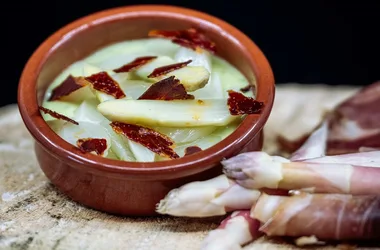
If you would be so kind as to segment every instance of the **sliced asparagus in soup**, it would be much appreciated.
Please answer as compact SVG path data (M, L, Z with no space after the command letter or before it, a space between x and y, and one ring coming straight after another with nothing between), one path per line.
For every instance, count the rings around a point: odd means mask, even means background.
M225 138L235 131L240 124L242 122L243 118L239 117L237 119L230 123L226 126L221 127L217 127L217 128L213 133L213 135L219 136L223 139Z
M141 124L149 126L184 127L213 126L224 126L235 120L237 117L231 115L226 105L226 101L218 99L206 100L177 100L171 101L149 100L132 100L121 99L117 100L112 100L101 103L97 107L100 113L101 113L110 120L134 124Z
M43 106L67 117L66 121L56 119L42 112L43 117L54 131L74 145L81 147L85 142L88 147L88 141L83 140L81 144L77 144L78 137L106 138L107 144L106 157L119 160L146 162L174 159L184 155L194 153L212 146L232 133L242 121L242 115L231 115L227 101L228 95L227 90L240 91L240 88L248 86L248 82L237 69L211 52L215 50L215 44L191 29L187 33L197 36L198 41L192 37L186 38L191 45L174 41L170 37L142 39L116 43L101 49L80 61L73 63L56 78L48 88L43 100L52 102L43 102ZM180 90L185 93L164 91L161 85L151 85L173 76L178 83L166 89ZM139 138L143 141L132 139L134 134L142 136L136 127L142 127L142 131L150 131L151 138ZM119 122L128 125L123 127L128 135L120 134L111 123ZM151 142L152 137L165 146L161 153ZM151 91L159 89L165 96L156 97ZM182 35L181 31L169 34ZM54 92L54 88L63 85ZM104 141L96 141L104 145ZM66 85L61 84L67 79Z
M142 80L136 80L128 79L122 75L125 73L118 73L113 75L113 77L119 84L126 96L126 99L138 99L152 84L151 82L147 82Z
M120 160L129 161L136 161L136 156L132 150L131 146L130 148L129 140L116 133L115 132L111 127L108 120L100 123L106 130L108 134L109 134L112 141L111 148L115 154Z
M154 56L166 56L173 57L176 52L180 46L174 43L169 40L160 38L152 38L148 39L144 39L144 43L139 40L124 41L112 45L106 49L102 49L94 53L85 59L86 62L96 65L107 70L111 70L120 67L138 57L142 57L147 55Z
M195 91L202 88L208 83L210 76L210 75L209 71L205 68L201 66L186 66L184 67L153 78L156 81L158 81L171 76L175 76L175 78L180 80L181 84L185 87L186 91L191 92Z
M134 156L138 162L153 162L155 159L156 154L147 148L140 144L130 140L126 139L125 140L129 142L128 143L129 147L133 153Z
M52 130L56 133L58 133L59 130L62 129L63 125L68 121L61 120L59 119L56 119L52 120L46 120L46 122Z
M210 73L205 67L201 66L187 66L192 61L190 60L182 62L174 63L162 66L154 69L147 77L151 80L160 81L169 77L173 76L180 81L188 92L191 92L204 87L207 83L209 79Z
M76 77L72 75L69 75L56 87L48 91L47 95L50 97L45 100L50 101L63 101L75 103L79 103L82 101L93 97L93 93L90 84L82 77Z
M136 75L145 80L156 82L171 76L175 76L184 86L187 91L194 91L205 86L207 83L210 75L209 70L202 66L188 66L183 62L179 62L184 64L179 68L176 61L169 57L165 56L160 56L156 58L151 60L145 64L139 67L135 71Z
M176 153L181 157L183 157L185 153L186 148L194 146L198 147L203 150L204 150L216 144L222 140L223 139L219 136L212 134L209 135L204 137L197 140L196 141L180 145L175 148Z
M88 122L79 122L79 125L66 122L58 132L58 135L62 137L66 141L75 146L77 146L77 141L80 139L94 138L101 139L105 139L107 143L107 147L103 154L104 157L107 157L109 149L111 145L111 140L105 128L99 124Z
M149 75L154 71L154 69L167 65L169 65L175 63L175 61L171 58L167 56L158 56L158 57L154 59L142 66L137 69L136 68L135 74L141 78L142 79L146 80L155 81L155 79L149 79L148 76Z
M200 48L195 51L191 49L185 47L181 47L177 52L174 59L178 62L192 60L189 66L201 66L205 68L210 74L208 81L203 88L200 88L193 93L195 98L202 99L210 99L223 98L224 96L222 87L220 81L219 76L215 75L213 71L212 61L210 52Z
M87 100L82 102L75 111L74 114L74 119L79 122L82 121L84 122L99 123L105 120L107 120L102 114L98 112L96 108L99 103L96 99L91 99L93 100Z
M247 78L235 67L231 67L229 63L222 59L217 57L213 57L212 62L213 68L213 72L219 76L219 81L218 85L222 87L222 91L224 96L228 97L227 90L233 90L239 93L243 89L251 85L249 84L255 85L255 79L253 75L250 83ZM253 88L245 92L244 95L250 97L254 97ZM228 68L228 70L225 69Z
M68 67L56 78L54 80L48 87L45 94L44 99L44 100L48 100L51 96L52 90L58 86L61 85L64 80L71 75L72 76L76 77L83 76L83 66L84 62L83 61L79 61L74 63Z
M188 65L191 66L201 66L205 67L210 73L212 70L211 54L207 51L199 48L197 51L184 47L180 47L174 57L175 62L182 62L190 60L192 60L192 62Z
M75 110L78 108L78 104L74 103L67 102L63 101L44 101L42 105L42 106L46 108L54 111L65 116L72 118L74 115ZM58 120L57 119L47 114L43 113L41 114L45 121L56 120Z
M180 144L194 141L200 138L208 135L215 131L218 128L214 126L204 126L202 127L195 127L183 128L177 127L179 128L167 127L156 127L155 130L170 137L173 141Z
M80 124L82 121L90 123L98 124L103 127L111 140L111 149L119 159L127 161L135 161L135 157L130 150L128 145L121 136L114 132L110 125L110 121L104 117L101 113L98 112L96 108L97 102L95 101L89 102L91 101L84 101L79 107L75 113L74 117Z
M111 150L113 149L109 149L108 152L107 158L116 160L120 160L118 156L117 158L117 155Z

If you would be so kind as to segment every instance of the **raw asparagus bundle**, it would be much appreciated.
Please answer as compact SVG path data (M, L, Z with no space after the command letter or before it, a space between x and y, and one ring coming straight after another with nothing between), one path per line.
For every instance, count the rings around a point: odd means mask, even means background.
M380 195L369 195L357 196L338 194L316 194L300 193L302 194L291 196L277 196L262 194L251 211L251 217L259 220L262 224L259 230L270 236L290 236L294 237L313 236L320 240L359 240L380 239L380 233L379 227L380 223Z
M359 152L336 155L326 155L329 146L331 124L326 119L303 143L288 159L277 156L271 156L263 152L251 152L238 155L222 162L226 176L222 175L216 178L229 183L236 190L237 202L233 198L228 188L221 192L225 202L222 210L207 210L206 214L201 208L208 208L218 200L217 196L207 199L203 199L201 188L201 183L208 183L208 187L217 188L216 182L208 181L188 184L176 190L175 195L169 194L164 199L167 203L176 204L173 208L182 212L182 216L200 217L224 214L231 211L235 211L223 221L219 227L209 233L202 245L202 249L240 249L244 245L254 240L263 233L269 236L284 236L297 237L296 245L323 244L322 240L369 240L379 238L380 186L378 180L380 176L380 152L379 148L359 147ZM242 204L243 193L249 193L248 188L259 193L243 206L236 206ZM248 218L246 210L249 202L252 207ZM165 213L175 215L169 208ZM180 202L176 201L179 197L185 197ZM278 191L280 195L269 193ZM186 197L193 197L192 201ZM236 202L234 208L230 206Z
M198 217L205 217L223 215L231 211L245 209L250 209L259 196L261 192L257 190L253 190L247 189L239 185L237 185L235 181L228 179L224 174L206 181L199 181L186 184L169 192L164 199L163 198L157 206L156 211L161 214L166 214L175 216Z
M305 161L299 162L280 162L263 152L251 152L238 155L222 162L225 173L228 177L234 179L238 184L248 188L256 189L267 188L292 190L297 189L309 190L318 193L335 193L358 194L380 194L380 170L379 166L369 162L370 166L358 166L350 163L349 161L342 163L309 162Z

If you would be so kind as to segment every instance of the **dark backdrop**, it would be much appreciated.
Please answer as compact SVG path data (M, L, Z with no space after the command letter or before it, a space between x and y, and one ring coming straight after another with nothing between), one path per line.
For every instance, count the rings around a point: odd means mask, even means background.
M376 80L380 80L379 61L379 25L380 1L340 1L328 0L324 1L318 0L299 1L241 0L218 1L202 0L143 1L117 0L90 1L86 0L62 1L34 1L8 1L6 5L2 6L2 26L1 39L7 43L3 49L2 58L7 70L2 75L3 86L7 86L1 92L0 105L16 102L17 83L23 67L26 61L36 47L47 37L58 28L84 15L107 8L133 4L173 4L205 11L227 21L240 29L253 39L267 56L272 66L277 83L293 82L361 85L366 85Z

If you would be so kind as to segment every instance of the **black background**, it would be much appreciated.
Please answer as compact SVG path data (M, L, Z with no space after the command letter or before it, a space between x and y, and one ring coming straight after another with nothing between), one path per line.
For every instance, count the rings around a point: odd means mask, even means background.
M16 102L17 85L23 66L28 58L41 42L57 29L78 18L96 11L119 6L137 4L170 4L197 9L216 16L223 19L237 27L253 39L266 55L272 66L277 83L295 82L306 83L324 83L334 85L342 84L357 85L367 85L376 80L380 80L380 41L378 37L380 30L380 1L333 1L308 0L300 1L240 0L218 1L196 0L150 1L108 0L96 1L81 0L67 1L24 1L13 1L3 5L1 9L2 29L1 38L6 44L2 52L2 61L6 66L6 70L2 75L2 84L7 87L1 91L0 105Z

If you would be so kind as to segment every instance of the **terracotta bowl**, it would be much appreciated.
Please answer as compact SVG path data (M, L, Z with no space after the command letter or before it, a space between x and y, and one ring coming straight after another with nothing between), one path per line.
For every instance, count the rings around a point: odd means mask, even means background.
M18 104L24 123L35 140L35 151L40 166L47 177L57 188L73 200L92 208L114 214L133 215L155 215L155 204L172 189L190 181L208 179L221 173L220 161L242 152L260 150L263 142L262 129L271 111L274 98L274 78L269 63L258 47L243 33L229 24L213 16L193 10L170 6L143 5L116 8L89 15L71 23L57 31L43 42L29 59L20 78L18 93ZM216 43L219 55L234 65L253 83L256 76L256 98L266 103L262 115L248 116L232 134L216 145L204 151L182 158L165 162L147 163L126 162L108 159L90 154L83 154L52 131L40 115L38 108L47 87L52 80L70 64L87 56L101 47L120 41L147 37L148 31L154 29L186 29L192 27L200 29Z

